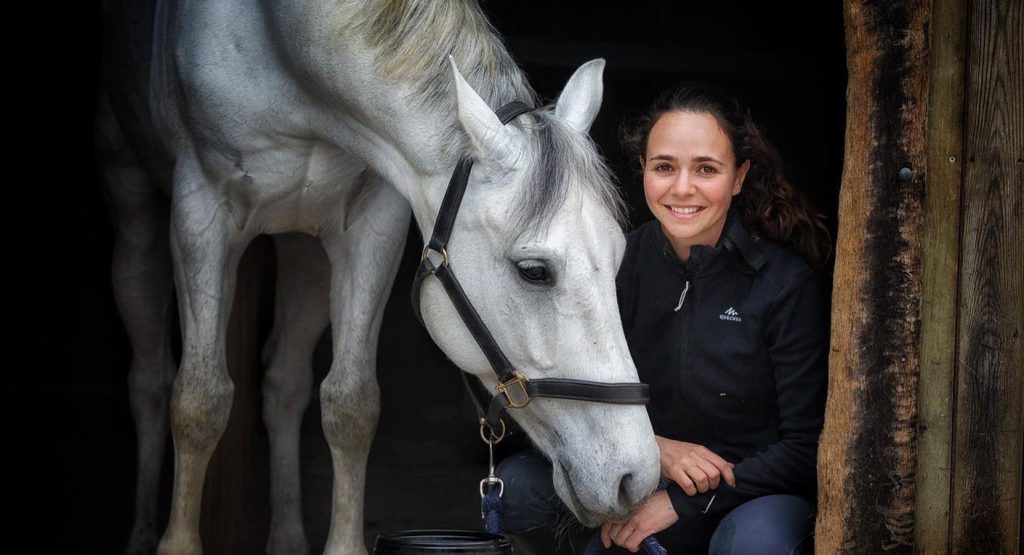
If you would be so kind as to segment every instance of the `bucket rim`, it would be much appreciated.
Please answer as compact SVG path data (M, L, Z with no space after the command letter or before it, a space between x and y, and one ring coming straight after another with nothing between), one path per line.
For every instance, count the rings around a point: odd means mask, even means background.
M379 548L445 548L468 549L473 548L502 549L511 547L511 538L504 534L495 534L484 531L457 529L414 529L382 533L377 536L375 543L375 551Z

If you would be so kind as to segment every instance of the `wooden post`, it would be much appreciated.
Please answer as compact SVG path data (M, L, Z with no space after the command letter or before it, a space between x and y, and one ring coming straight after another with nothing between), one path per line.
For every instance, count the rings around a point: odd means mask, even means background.
M929 94L927 133L928 149L923 256L923 282L921 316L921 375L919 393L918 453L915 512L915 534L916 552L923 555L948 553L953 403L953 381L955 360L961 167L963 168L962 133L966 21L966 0L933 1L929 61Z
M924 139L927 110L927 41L930 12L927 0L894 1L846 0L845 7L849 78L845 162L840 198L837 261L834 280L829 395L819 453L819 516L816 532L816 553L912 553L914 534L914 486L916 466L916 430L920 327L921 258L926 152Z
M1024 191L1024 12L1024 3L1018 0L975 0L970 5L964 148L966 159L963 173L955 415L951 518L952 522L951 547L953 553L1020 554L1021 485L1024 405L1024 337Z

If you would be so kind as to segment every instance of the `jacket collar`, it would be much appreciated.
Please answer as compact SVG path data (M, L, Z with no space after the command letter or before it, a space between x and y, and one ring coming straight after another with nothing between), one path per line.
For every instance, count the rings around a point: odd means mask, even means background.
M728 211L722 235L719 240L718 244L714 246L699 245L691 248L690 259L684 262L678 261L670 243L658 225L658 234L661 239L663 253L667 256L691 270L701 271L717 264L723 252L730 252L755 272L759 271L764 265L767 259L759 243L747 232L737 208L733 205Z
M728 213L726 224L720 244L724 244L726 249L737 253L753 270L758 271L763 267L767 260L761 245L751 237L742 223L742 219L736 207L731 205Z

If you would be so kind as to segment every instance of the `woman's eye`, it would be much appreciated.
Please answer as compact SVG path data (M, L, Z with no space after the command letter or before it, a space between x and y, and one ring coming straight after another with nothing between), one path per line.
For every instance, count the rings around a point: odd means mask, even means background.
M716 173L717 170L714 167L705 165L704 166L700 166L698 169L698 173L709 175Z
M551 276L545 264L538 261L525 261L517 263L517 269L521 277L528 282L542 284L551 282Z
M660 164L655 167L655 171L662 172L666 172L671 171L671 167L667 164Z

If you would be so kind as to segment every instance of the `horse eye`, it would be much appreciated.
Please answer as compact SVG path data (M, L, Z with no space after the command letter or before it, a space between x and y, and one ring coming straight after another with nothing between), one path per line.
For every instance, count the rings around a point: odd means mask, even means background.
M551 276L544 262L533 260L519 262L516 265L520 276L525 280L532 283L543 284L550 283Z

